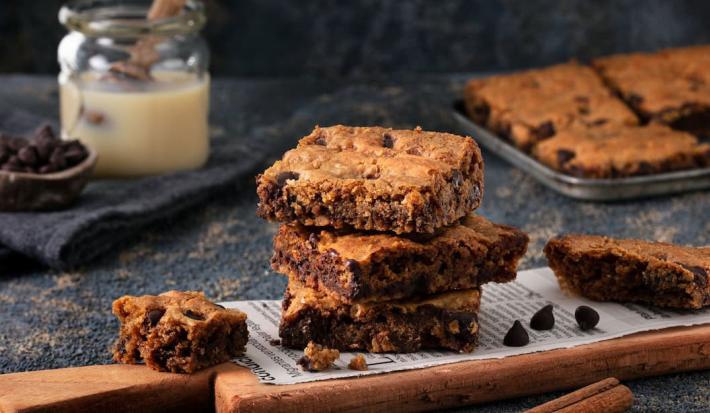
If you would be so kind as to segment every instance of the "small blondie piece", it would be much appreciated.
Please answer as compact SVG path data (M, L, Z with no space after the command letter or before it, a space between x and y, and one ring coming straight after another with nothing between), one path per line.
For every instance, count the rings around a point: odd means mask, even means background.
M378 127L352 127L339 125L325 128L316 127L312 133L300 140L298 147L287 152L283 158L257 177L258 215L267 219L310 226L326 226L364 230L391 231L397 233L433 233L436 228L454 223L480 204L483 191L483 162L479 148L471 138L444 133L416 130L395 130Z
M652 124L642 127L635 127L616 125L606 125L588 128L573 128L560 132L554 137L538 144L532 154L539 160L552 168L573 176L588 178L612 178L661 173L679 170L698 168L710 166L710 144L699 143L698 139L689 133L674 130L662 124Z
M710 247L687 247L664 243L627 239L614 239L602 236L586 235L565 235L550 239L544 250L550 266L555 273L562 289L599 301L637 302L664 307L684 309L698 309L710 305L710 284L707 279L710 272Z
M710 135L710 45L661 50L654 53L638 53L614 55L594 60L593 65L612 88L646 121L668 124L675 128L701 135Z
M389 300L477 287L487 282L506 282L515 279L517 263L527 250L528 236L516 228L495 224L480 216L469 215L456 225L444 228L431 237L409 237L380 233L340 233L329 229L309 228L298 225L282 225L274 240L273 268L310 288L325 291L346 303Z
M298 365L302 367L304 370L313 372L322 371L329 369L333 366L335 362L340 356L340 352L337 350L327 348L310 341L304 350L304 356L298 361Z
M227 361L244 351L248 336L245 314L237 310L224 308L207 300L201 292L188 292L170 291L156 296L125 296L113 301L113 312L121 323L120 334L113 351L114 360L121 363L135 364L141 361L154 370L178 373L191 373L207 367Z
M465 105L468 113L476 123L507 139L524 151L528 151L538 142L548 138L573 125L597 125L607 123L630 125L638 124L637 116L606 88L601 79L592 69L574 62L570 62L545 68L470 80L465 88L464 95Z
M293 348L302 348L312 341L327 347L343 351L362 350L372 352L414 352L423 349L447 349L471 353L477 344L479 327L477 318L480 301L480 289L472 289L440 294L418 299L385 302L346 304L325 293L304 287L290 280L282 305L282 315L279 333L283 345Z

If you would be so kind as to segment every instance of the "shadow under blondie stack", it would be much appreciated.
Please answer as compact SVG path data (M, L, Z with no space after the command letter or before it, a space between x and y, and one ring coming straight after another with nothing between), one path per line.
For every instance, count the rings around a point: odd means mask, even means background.
M372 352L411 352L426 348L471 352L477 344L481 285L487 282L507 282L515 279L517 263L527 249L528 237L518 229L493 223L472 213L480 204L483 194L483 162L479 148L473 139L446 133L367 127L339 126L316 129L257 178L258 214L263 218L282 223L274 240L273 268L289 278L283 302L280 334L282 345L302 349L310 342L341 350L364 350Z

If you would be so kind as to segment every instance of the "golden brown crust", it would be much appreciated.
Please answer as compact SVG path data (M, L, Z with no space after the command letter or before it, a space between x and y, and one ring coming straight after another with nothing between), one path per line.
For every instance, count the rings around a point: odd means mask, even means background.
M538 69L534 69L511 74L494 76L469 81L464 91L467 110L474 120L500 135L509 139L518 147L527 151L536 143L549 137L573 125L593 125L601 123L610 123L628 125L638 125L637 117L617 98L605 86L597 74L590 68L574 62Z
M533 155L543 163L554 169L576 176L588 178L609 178L649 174L710 166L710 144L700 144L697 138L685 132L677 131L661 124L653 124L643 127L634 127L614 125L607 125L591 128L573 128L560 132L554 137L538 144L533 151Z
M331 368L336 360L340 357L340 352L337 350L324 347L311 341L309 342L304 350L304 356L297 362L304 370L316 372L317 371L323 371Z
M352 127L340 125L326 128L317 128L299 142L298 147L289 151L278 161L257 178L259 202L258 214L262 217L283 222L298 222L306 225L342 227L352 227L359 230L432 233L436 228L451 224L479 205L483 189L483 163L479 148L472 139L446 133L428 132L420 130L395 130L378 127Z
M710 284L707 279L710 272L710 247L696 248L663 243L629 239L614 239L602 236L569 234L551 239L545 247L545 254L563 289L597 300L606 301L639 302L666 307L697 309L710 304Z

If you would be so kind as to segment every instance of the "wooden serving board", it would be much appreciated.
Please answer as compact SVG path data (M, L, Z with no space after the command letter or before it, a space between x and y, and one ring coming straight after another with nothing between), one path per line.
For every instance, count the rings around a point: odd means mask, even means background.
M380 375L279 386L263 384L247 369L228 363L191 375L182 375L154 372L143 366L109 365L9 374L0 376L0 412L83 412L120 410L124 412L188 411L247 412L297 412L310 411L343 412L365 411L374 412L417 412L486 402L583 386L610 376L623 380L694 370L710 369L710 324L692 327L680 327L642 333L567 349L562 349L492 360L479 360Z

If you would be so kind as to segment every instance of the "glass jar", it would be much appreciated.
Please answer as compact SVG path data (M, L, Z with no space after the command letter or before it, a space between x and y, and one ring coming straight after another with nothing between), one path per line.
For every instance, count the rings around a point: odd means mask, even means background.
M151 20L147 18L151 1L78 0L67 4L60 11L58 20L70 30L58 47L58 58L61 68L59 79L62 137L80 140L98 151L97 175L105 177L127 177L151 175L202 167L209 155L208 122L209 98L208 47L199 33L206 20L202 3L190 0L178 16Z

